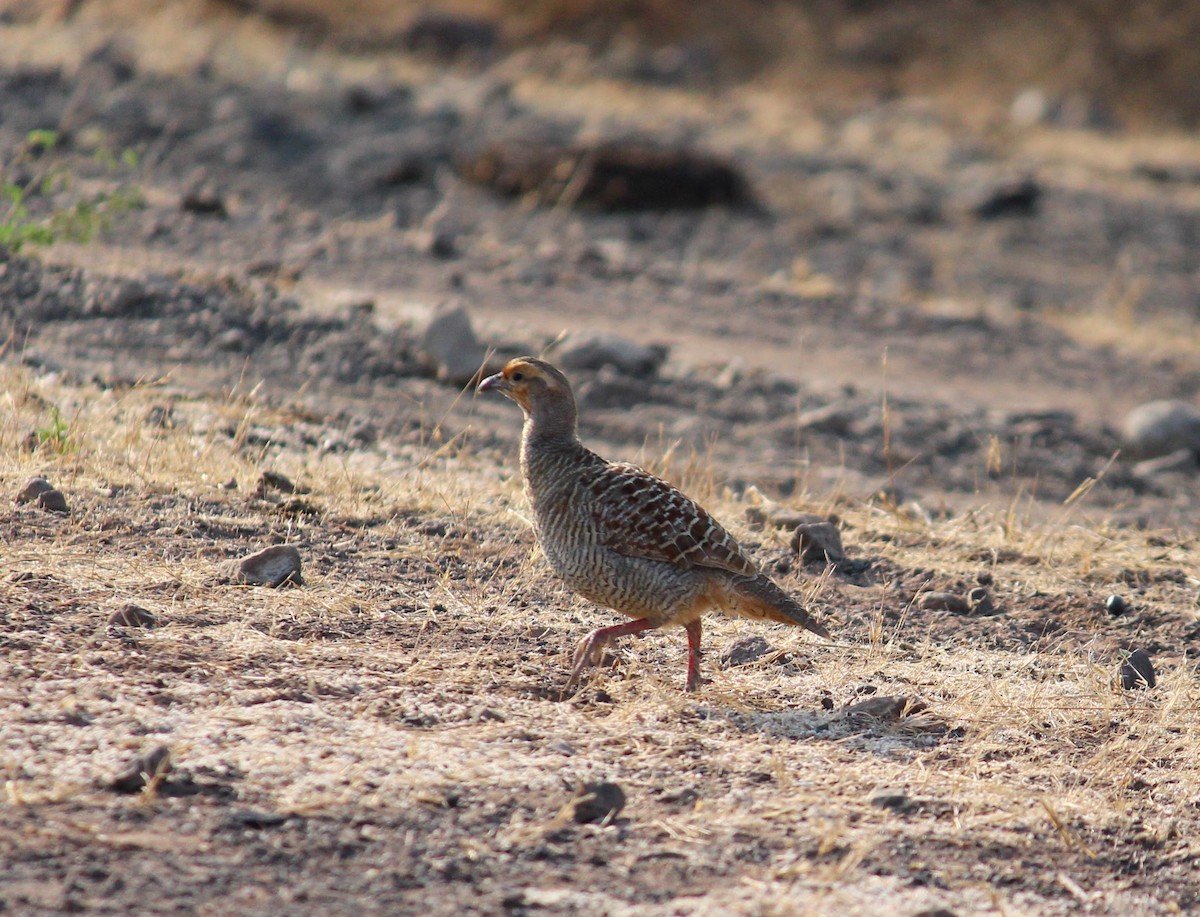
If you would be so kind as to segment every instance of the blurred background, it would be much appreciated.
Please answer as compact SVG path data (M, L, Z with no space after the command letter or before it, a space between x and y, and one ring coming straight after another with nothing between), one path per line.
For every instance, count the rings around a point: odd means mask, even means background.
M464 0L440 3L368 0L7 0L0 6L8 23L31 22L43 17L79 21L86 28L141 27L148 43L169 38L166 21L183 17L229 28L232 16L250 14L287 30L305 44L364 54L418 48L448 55L466 51L485 56L568 47L588 57L574 65L615 76L712 86L753 80L808 97L816 104L839 104L907 94L922 94L981 118L994 117L1030 88L1043 94L1024 97L1025 116L1041 113L1075 125L1131 128L1195 126L1200 110L1200 6L1168 0L1066 0L1062 2L959 0Z

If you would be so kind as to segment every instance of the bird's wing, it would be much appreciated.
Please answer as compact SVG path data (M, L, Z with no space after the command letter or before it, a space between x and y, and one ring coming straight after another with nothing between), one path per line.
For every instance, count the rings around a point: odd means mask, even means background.
M584 484L593 507L602 543L621 554L667 562L682 568L709 567L749 576L757 574L757 567L747 558L734 538L705 510L675 487L634 465L610 463L598 468L596 473L585 477Z

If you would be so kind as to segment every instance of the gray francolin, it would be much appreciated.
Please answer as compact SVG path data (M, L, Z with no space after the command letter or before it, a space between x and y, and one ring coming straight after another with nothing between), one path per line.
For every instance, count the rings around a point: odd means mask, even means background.
M525 415L519 460L540 546L558 576L585 598L629 616L632 622L596 629L579 644L568 689L576 683L582 671L597 662L606 643L616 637L674 624L683 625L688 635L687 691L698 688L702 613L711 609L796 625L828 638L828 632L748 558L733 537L705 510L673 486L634 465L609 462L586 448L577 437L577 408L569 381L558 369L543 360L525 357L509 361L502 371L481 381L478 392L499 392L519 404Z

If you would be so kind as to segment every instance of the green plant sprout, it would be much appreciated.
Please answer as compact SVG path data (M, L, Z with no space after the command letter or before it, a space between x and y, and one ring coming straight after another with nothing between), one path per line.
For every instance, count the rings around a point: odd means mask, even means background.
M33 214L30 207L31 201L71 188L71 176L66 165L60 161L51 164L27 177L14 179L4 178L0 185L0 202L7 201L7 211L0 215L0 245L17 254L27 245L49 245L61 239L74 242L86 242L110 228L114 215L142 206L142 197L137 188L123 184L114 189L88 193L44 215ZM3 170L11 174L23 166L28 166L56 148L60 139L58 131L39 129L29 132L13 160ZM93 160L107 171L132 170L139 164L136 151L125 149L118 159L110 150L102 149L93 154Z
M51 405L49 422L45 425L35 430L38 446L46 446L60 455L65 454L71 450L72 446L69 434L69 426L56 405Z

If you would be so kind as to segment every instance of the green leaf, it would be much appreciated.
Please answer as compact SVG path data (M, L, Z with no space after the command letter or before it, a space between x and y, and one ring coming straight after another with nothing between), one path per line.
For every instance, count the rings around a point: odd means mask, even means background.
M59 140L59 132L48 129L36 129L29 132L26 137L26 144L31 149L40 149L46 151L52 150L57 144Z

